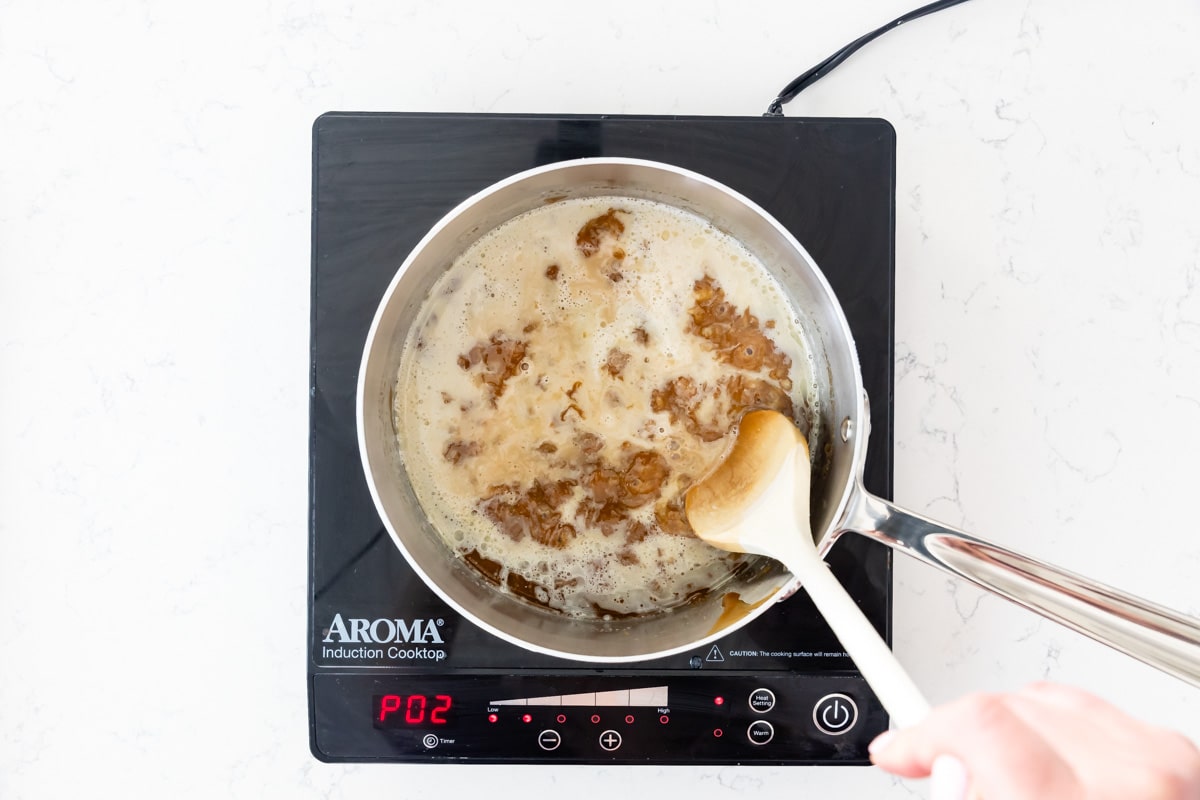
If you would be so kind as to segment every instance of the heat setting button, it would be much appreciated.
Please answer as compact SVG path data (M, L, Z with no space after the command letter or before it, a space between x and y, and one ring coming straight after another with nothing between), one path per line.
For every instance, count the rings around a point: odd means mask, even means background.
M774 694L771 690L764 688L758 688L751 693L748 700L750 708L755 712L760 714L764 714L772 710L775 706L776 702L776 698Z
M541 748L546 751L551 751L555 750L561 745L562 739L558 731L552 729L548 729L541 732L538 736L538 743Z
M775 732L773 725L769 722L764 720L757 720L749 725L747 732L747 736L750 743L754 745L760 746L768 744L774 738Z
M815 725L821 732L831 735L840 735L850 730L857 723L858 711L857 706L853 699L846 695L834 692L819 699L813 709L813 720Z

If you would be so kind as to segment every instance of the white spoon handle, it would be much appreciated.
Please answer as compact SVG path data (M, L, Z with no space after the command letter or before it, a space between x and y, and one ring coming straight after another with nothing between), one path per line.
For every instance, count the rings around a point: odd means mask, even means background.
M698 536L710 544L730 551L766 555L781 561L801 582L851 658L898 726L907 727L927 717L929 705L873 626L822 560L813 541L809 520L811 467L808 448L793 422L775 411L752 411L743 418L734 445L719 469L688 491L687 516Z
M797 574L812 600L891 717L895 726L904 727L917 723L929 714L930 707L921 692L871 623L825 564L814 553L813 557L798 556L785 563Z
M930 707L921 692L868 619L818 554L807 522L809 513L808 450L802 443L784 464L757 507L764 516L786 534L768 537L777 557L798 577L816 606L898 727L907 727L920 721L928 715Z

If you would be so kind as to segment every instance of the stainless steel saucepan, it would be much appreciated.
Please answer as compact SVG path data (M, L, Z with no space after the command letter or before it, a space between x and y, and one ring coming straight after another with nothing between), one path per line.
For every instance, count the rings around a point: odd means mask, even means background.
M697 602L659 615L606 621L573 619L535 606L483 580L441 541L413 492L393 424L392 399L403 345L418 309L434 283L459 254L486 231L553 198L619 195L665 202L701 216L748 247L777 277L801 321L816 364L823 441L813 446L812 528L822 555L847 531L864 535L934 565L1188 681L1200 686L1200 622L902 509L865 491L861 480L869 429L869 414L856 349L840 305L815 262L790 233L750 200L702 175L661 163L617 158L598 158L563 162L514 175L465 200L430 231L400 267L380 303L365 346L358 382L358 431L361 456L375 504L391 536L414 569L443 600L467 618L501 638L539 652L591 662L630 662L692 650L749 622L796 588L796 580L776 563L765 560ZM741 615L725 614L722 599L733 592L752 609Z

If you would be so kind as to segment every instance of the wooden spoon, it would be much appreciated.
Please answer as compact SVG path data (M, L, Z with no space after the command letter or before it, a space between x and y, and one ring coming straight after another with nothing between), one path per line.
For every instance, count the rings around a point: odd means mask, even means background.
M926 717L930 706L877 631L821 559L814 544L810 522L810 459L807 445L793 421L770 409L747 412L739 424L734 442L725 459L710 474L690 488L685 497L686 517L699 538L723 550L764 555L778 560L798 578L850 657L898 726L906 727Z

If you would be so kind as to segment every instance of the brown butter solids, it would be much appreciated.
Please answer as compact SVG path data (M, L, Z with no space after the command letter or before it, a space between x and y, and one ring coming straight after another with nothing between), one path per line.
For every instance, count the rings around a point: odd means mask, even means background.
M508 380L516 374L525 357L527 345L524 341L510 339L499 332L492 335L487 342L477 344L466 354L460 355L457 360L458 365L466 371L481 366L478 380L488 387L491 403L494 407L499 397L503 395Z
M553 549L566 549L581 530L595 530L606 536L622 536L625 546L615 554L626 565L638 560L631 547L654 534L693 536L682 501L692 476L680 476L678 496L662 497L673 473L670 463L659 450L643 449L627 441L619 444L617 464L602 458L605 442L598 434L583 431L575 435L573 452L560 454L557 446L546 440L534 449L547 461L547 471L568 476L558 479L535 478L530 485L511 483L492 487L476 506L505 535L518 542L526 537ZM694 284L687 332L706 341L714 358L739 370L721 379L716 386L702 385L686 374L668 378L646 398L650 411L668 414L672 422L704 442L723 438L745 410L770 407L792 417L790 359L765 335L764 326L749 310L735 307L712 276L706 275ZM487 388L493 407L528 356L528 344L498 332L457 358L463 370L478 370L477 380ZM576 246L586 258L599 253L605 240L619 239L626 227L612 207L606 213L587 221L576 235ZM469 468L469 460L483 451L476 441L450 441L442 454L449 462ZM536 589L542 576L508 574L502 579L514 593L538 603ZM610 350L601 369L611 380L620 380L633 355L616 348ZM465 560L489 580L500 583L499 565L473 552ZM558 418L564 423L572 412L582 421L585 413L574 401L582 382L576 382L565 393L569 402ZM633 341L652 356L649 333L642 326L633 330ZM650 504L654 506L652 527L631 514ZM543 274L553 282L560 276L559 264L551 264ZM614 244L611 261L619 263L627 254ZM610 268L605 274L614 282L623 279L619 272ZM563 508L574 501L574 516L566 520Z
M578 232L576 238L576 246L585 257L590 257L600 250L603 239L610 237L617 238L625 231L624 223L615 215L619 213L628 213L617 209L609 208L606 213L587 221ZM625 256L622 250L618 260Z
M508 537L520 542L525 536L556 549L566 548L577 534L577 525L601 531L606 537L621 532L631 545L653 533L644 523L631 518L628 512L656 502L655 520L661 532L676 535L692 535L679 498L659 503L672 470L665 456L654 450L635 450L631 442L622 442L623 462L613 465L598 458L605 441L595 433L582 432L574 439L580 456L575 464L562 460L554 465L574 472L576 477L555 481L535 480L531 486L511 484L495 487L480 502L480 509ZM795 411L787 392L790 361L761 330L757 317L728 303L723 290L708 275L694 284L694 304L689 313L689 332L710 342L716 357L741 369L768 372L769 378L754 378L738 372L722 379L717 386L701 386L687 374L673 378L651 392L649 408L656 413L665 412L692 435L707 443L722 438L744 411L753 408L772 408L790 416ZM458 359L464 370L481 366L480 380L491 389L493 405L526 356L526 345L497 333ZM452 441L445 447L444 457L454 465L482 452L479 442ZM617 380L632 356L615 348L608 355L603 369ZM576 487L582 487L584 496L572 521L563 520L562 507L572 498ZM562 421L573 411L583 420L583 411L573 401L583 382L576 381L565 394L571 401L559 416ZM705 400L715 400L722 411L711 418L700 418ZM558 447L545 441L535 449L546 456L556 455ZM635 342L648 346L649 334L641 327L634 331Z

